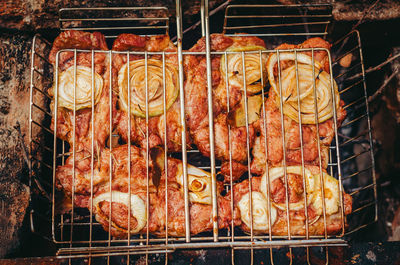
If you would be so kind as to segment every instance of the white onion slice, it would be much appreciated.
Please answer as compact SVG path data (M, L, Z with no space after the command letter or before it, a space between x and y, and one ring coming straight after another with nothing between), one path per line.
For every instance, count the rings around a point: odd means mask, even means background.
M277 219L277 210L272 204L270 209L271 213L270 217L269 217L268 206L268 201L264 195L260 192L252 191L252 208L253 226L253 230L261 231L265 231L269 229L269 219L267 218L271 218L271 226L275 223ZM251 227L250 208L250 193L246 193L248 194L243 195L241 199L238 203L238 207L240 211L241 215L241 219L249 228Z
M306 190L308 195L307 200L308 205L312 202L312 193L314 192L316 184L315 179L310 170L304 167L304 173L305 173L304 177L306 182ZM285 182L284 176L285 170L284 172L284 167L275 167L268 170L269 174L270 184L275 180L282 177L282 181ZM286 169L288 174L294 174L302 176L303 170L301 166L287 166ZM267 185L267 172L263 174L261 181L261 185L260 189L263 194L268 198ZM304 198L294 203L289 203L289 210L299 210L304 209ZM286 203L273 203L278 209L282 210L286 210Z
M111 220L111 218L106 216L104 212L103 214L100 209L100 203L105 201L111 203L111 201L116 203L120 203L125 205L129 208L129 202L130 200L131 211L131 215L136 219L137 223L136 227L132 228L131 229L130 233L137 233L144 228L147 222L146 206L145 203L138 195L134 194L129 195L129 193L125 193L117 191L103 193L93 199L93 204L96 208L96 212L103 218L111 222L114 227L120 230L127 230L116 226Z
M226 63L228 67L228 72L227 74L230 86L240 87L241 88L243 87L244 77L245 76L246 80L247 93L252 94L259 92L264 86L260 83L257 82L261 80L261 76L265 81L266 75L265 66L264 66L267 59L266 53L262 53L261 58L262 65L260 66L260 53L247 53L250 51L267 50L261 46L240 46L238 47L230 47L225 51L231 52L235 52L237 53L227 55L227 62L224 54L223 57L222 55L220 65L221 76L225 81L226 75ZM247 51L244 55L245 74L244 76L243 71L242 52L246 52Z
M208 204L212 204L212 192L211 175L210 173L196 167L192 165L187 165L188 186L190 201L194 203ZM183 190L183 175L182 164L180 162L178 171L177 180Z
M146 76L147 78L147 83L148 115L151 117L161 115L164 111L164 88L165 86L166 107L167 111L175 101L179 93L179 81L177 68L172 63L165 63L165 68L164 69L162 61L154 59L147 59L147 65L145 59L129 61L129 78L128 75L128 64L124 64L119 71L118 76L119 98L120 105L123 110L128 111L128 81L129 79L130 93L130 106L132 114L143 118L146 117ZM163 75L163 70L165 70L165 75Z
M92 69L88 67L82 66L76 66L76 81L74 75L74 67L72 66L59 74L58 87L58 106L66 108L72 110L74 109L74 86L75 88L75 104L76 110L92 107ZM94 104L96 105L100 98L103 87L103 78L97 73L93 70L94 84ZM53 89L56 90L55 82ZM53 92L55 95L55 91Z
M267 63L268 78L271 85L277 96L277 105L280 106L280 89L282 89L282 95L283 113L295 121L299 123L298 113L301 112L301 122L304 124L315 124L316 118L316 113L314 93L314 82L317 96L318 123L325 121L333 116L333 101L331 87L331 81L330 76L327 72L323 71L323 67L318 61L314 61L314 74L312 64L312 57L302 53L298 53L297 56L292 52L283 52L279 54L280 62L285 61L297 61L298 72L293 64L285 69L282 69L280 79L281 87L274 73L274 68L278 61L278 56L274 53L269 56ZM339 103L340 99L336 82L333 80L335 107L339 109ZM301 93L297 96L297 86L296 73L298 77L299 91ZM300 106L297 102L300 101Z
M323 215L322 195L326 196L325 197L325 206L326 212L325 210L326 215L331 215L339 211L340 197L339 199L340 193L338 180L334 178L327 173L323 172L324 190L324 195L321 191L320 178L318 174L315 177L317 181L317 188L314 192L314 197L312 205L318 215Z

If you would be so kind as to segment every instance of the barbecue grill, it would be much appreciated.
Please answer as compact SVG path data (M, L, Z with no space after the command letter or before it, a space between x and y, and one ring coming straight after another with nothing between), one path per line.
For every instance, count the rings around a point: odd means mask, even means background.
M74 190L69 201L56 189L56 166L64 164L67 156L75 156L75 145L71 146L55 137L57 126L50 130L51 114L48 108L51 98L47 92L53 81L57 89L58 60L55 67L47 61L51 45L45 36L36 35L32 45L29 144L30 152L30 188L41 192L31 194L30 229L55 242L58 248L57 255L64 258L70 258L127 255L129 264L129 255L144 255L165 254L182 249L231 248L232 263L235 263L235 250L250 250L252 260L255 249L270 249L270 262L274 261L273 249L284 247L289 248L289 259L292 264L292 248L307 247L307 261L309 261L309 247L315 246L326 247L325 258L329 261L328 246L345 246L353 234L377 220L377 195L371 129L366 88L365 73L360 35L357 30L353 30L344 36L333 41L331 50L319 48L291 49L286 51L296 54L303 52L326 51L329 57L330 80L336 80L341 98L345 102L346 118L340 127L337 122L335 107L333 113L335 137L329 149L328 173L338 179L340 188L341 234L328 236L326 227L323 235L317 236L308 234L308 222L306 226L306 236L296 236L289 233L285 236L267 235L256 235L252 228L249 234L236 230L232 222L231 229L218 230L217 190L216 185L220 164L215 157L213 136L214 132L212 114L210 121L210 158L203 157L198 150L187 148L186 138L182 136L182 153L169 155L182 159L184 164L190 163L210 172L212 177L213 231L196 235L190 235L189 200L186 166L183 171L184 176L185 220L186 233L184 237L173 237L155 238L148 233L141 235L128 235L127 239L116 239L102 229L89 211L74 207ZM70 51L77 53L88 53L94 58L95 54L104 53L109 59L110 69L114 54L130 55L135 54L143 56L147 64L149 56L160 55L164 65L166 55L177 54L179 62L180 112L185 113L183 57L189 55L204 56L207 60L209 114L212 113L211 56L236 54L242 57L243 71L245 54L256 53L260 59L264 55L276 54L279 59L281 51L272 50L279 43L300 43L310 37L328 38L332 7L328 5L234 5L221 6L226 10L222 33L238 36L256 36L264 39L268 49L264 51L248 52L210 52L210 35L214 27L209 22L213 20L208 10L208 0L202 1L201 10L201 31L206 40L206 52L189 52L184 50L191 41L183 35L181 2L177 0L175 22L177 52L127 52L67 49L59 52ZM59 11L60 31L71 29L90 31L100 31L111 41L121 32L150 35L174 33L173 23L166 8L159 7L139 8L124 8L64 8ZM344 216L342 188L353 197L353 211L349 216ZM351 65L346 68L340 66L340 60L351 53ZM249 136L248 113L248 103L245 99L246 129ZM248 169L250 173L250 146L247 138ZM330 81L333 105L335 100L333 82ZM61 210L68 203L72 203L70 212ZM39 84L42 79L50 80L47 87ZM224 186L227 192L232 190L232 181ZM117 138L110 125L110 138ZM302 163L304 168L303 143L301 139ZM321 154L319 154L319 166L322 173ZM246 99L246 82L242 82ZM185 124L185 117L181 114L181 123ZM182 135L186 136L186 129L183 125ZM146 122L150 118L146 107ZM92 153L96 152L93 142L92 137ZM286 208L289 212L289 203L286 198ZM37 129L43 132L36 137ZM324 202L323 218L326 219ZM47 103L46 107L41 107L43 101ZM59 105L55 96L55 106ZM109 89L111 96L112 90L111 83ZM325 198L324 189L321 196ZM146 132L148 146L148 132ZM113 163L111 155L109 161Z

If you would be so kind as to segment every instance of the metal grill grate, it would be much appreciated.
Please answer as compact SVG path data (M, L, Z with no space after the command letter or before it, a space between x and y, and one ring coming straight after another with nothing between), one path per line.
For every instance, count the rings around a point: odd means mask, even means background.
M222 230L214 229L213 232L192 236L187 228L185 237L170 237L167 232L165 238L154 238L148 233L123 239L113 239L110 234L106 233L87 210L73 208L71 214L57 214L57 208L62 200L58 195L55 186L55 171L57 165L63 165L67 156L71 155L75 158L75 146L70 147L55 137L49 126L51 117L49 111L35 108L34 96L31 96L31 128L38 125L50 136L46 137L47 144L41 145L39 140L30 135L31 157L31 182L36 184L48 200L52 211L31 211L32 230L39 230L35 218L41 216L52 223L52 240L61 246L57 255L70 257L105 256L118 255L164 253L172 252L176 249L231 247L234 262L234 249L252 249L288 246L291 254L291 247L307 247L307 258L309 246L345 245L344 235L348 235L377 220L377 200L372 143L365 79L360 37L356 30L334 43L331 51L320 48L281 50L277 51L271 48L280 42L297 43L309 36L326 36L329 22L331 7L327 5L310 6L240 5L227 6L225 14L224 33L229 34L241 32L245 35L254 35L264 39L270 50L251 52L211 52L209 44L210 40L208 6L205 0L203 28L206 39L206 52L182 52L182 42L178 41L178 52L124 52L69 49L59 51L55 70L46 59L48 55L44 51L49 49L50 44L45 42L46 48L40 47L41 51L37 51L39 38L35 38L33 44L32 62L31 95L42 94L50 100L45 87L41 88L36 85L35 74L46 75L50 81L53 70L58 77L58 59L61 53L67 51L74 52L75 70L77 53L88 53L92 59L92 69L94 69L94 55L102 53L108 57L108 67L112 67L113 56L119 54L129 57L133 54L143 56L146 66L151 56L160 55L165 71L165 56L176 55L179 62L179 72L181 112L184 113L183 81L183 57L191 55L206 57L207 61L207 74L211 77L211 56L227 56L234 53L242 57L243 72L245 68L244 59L246 54L258 54L261 63L263 54L275 54L279 58L281 53L290 52L297 54L308 51L324 51L328 53L330 68L330 80L335 79L338 84L341 97L346 103L347 118L339 129L334 108L334 122L335 136L330 148L330 157L327 170L353 198L353 212L348 216L349 228L345 234L345 222L343 196L340 196L342 233L336 237L327 234L326 221L324 221L324 235L315 236L308 233L308 221L305 236L296 236L289 233L285 236L267 235L255 235L252 228L249 235L235 229L233 223L230 230ZM116 38L115 32L119 30L148 35L164 33L159 31L168 31L167 9L162 8L148 8L166 14L146 21L155 22L150 26L137 25L139 19L136 14L132 20L126 12L130 11L139 12L138 8L101 8L97 9L60 9L60 30L72 29L83 30L101 30L110 38ZM182 159L209 171L215 176L220 167L214 156L214 141L210 141L211 159L200 157L198 150L186 150L186 142L182 143ZM189 204L187 182L187 171L184 171L185 227L190 227L189 216ZM217 201L216 180L213 176L213 212L214 228L217 228ZM182 39L181 13L179 1L177 1L177 24L178 40ZM339 61L348 54L352 54L351 66L345 70L339 66ZM42 110L48 117L43 121L34 120L32 113ZM209 113L212 113L212 105L211 78L208 79ZM43 151L52 154L39 156L31 151L35 149L35 144L43 147ZM247 101L245 99L246 121L246 131L249 136ZM103 12L122 12L122 16L106 16ZM250 170L250 154L249 139L247 138L248 167ZM36 59L38 55L45 63L37 67ZM286 184L286 209L289 209L288 189ZM303 141L301 136L302 164L304 169ZM213 123L211 118L210 123L210 135L213 139ZM231 191L233 186L232 180L225 188ZM121 22L128 23L132 22L136 25L121 26ZM320 174L322 172L321 153L319 155ZM146 120L149 119L148 108L146 103ZM243 81L245 98L247 82ZM330 82L332 95L334 94L333 82ZM112 87L110 81L109 93L111 99ZM147 203L149 199L149 189L147 185ZM109 27L103 26L110 23L116 23ZM93 181L90 189L93 197ZM94 97L92 89L92 103L94 106ZM326 219L324 207L322 218ZM92 154L95 146L92 139ZM285 170L285 179L288 184L287 174ZM289 232L291 222L287 222ZM110 153L109 161L111 165L112 158ZM113 176L110 171L110 183ZM147 169L147 180L150 175ZM148 147L148 131L146 134ZM303 184L305 182L303 168ZM271 263L273 258L271 250Z
M148 35L167 34L169 30L169 22L168 9L164 7L106 7L102 8L62 8L59 12L60 31L72 30L98 31L102 32L106 37L111 39L116 38L119 34L131 31L135 32L139 35Z

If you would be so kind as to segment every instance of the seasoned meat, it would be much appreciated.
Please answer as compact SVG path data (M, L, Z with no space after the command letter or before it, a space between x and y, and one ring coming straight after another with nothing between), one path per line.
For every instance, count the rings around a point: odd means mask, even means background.
M131 235L146 233L148 228L150 234L158 236L165 236L167 230L169 236L185 236L185 214L183 193L173 188L169 188L168 191L161 189L156 193L149 193L150 211L148 217L149 223L146 219L144 226L138 231L133 231L137 226L139 217L134 217L134 211L131 210L130 225ZM190 203L190 233L194 235L207 231L211 231L213 227L212 216L212 206L210 205L195 203ZM112 219L111 234L116 237L125 239L128 235L128 204L119 202L112 202ZM231 205L229 200L221 196L218 200L218 225L219 229L229 228L232 221ZM95 209L95 215L96 219L103 227L107 231L109 230L110 208L110 203L106 201L101 201L101 207ZM136 189L131 191L131 196L139 196L135 198L142 201L145 206L147 202L147 197L145 192ZM235 219L235 225L239 223L239 219ZM167 197L167 207L168 211L166 211L166 195ZM236 212L233 216L237 216Z
M270 186L271 201L270 208L271 214L268 214L268 197L262 189L262 182L260 177L253 177L251 188L253 193L261 194L262 200L256 200L253 196L253 230L255 234L265 234L269 233L268 222L268 218L271 218L271 229L272 235L288 235L285 196L286 193L282 178L274 179ZM306 216L304 210L303 185L302 176L292 174L288 174L288 188L289 200L290 206L300 202L300 207L293 210L289 205L289 210L291 235L305 235ZM346 226L346 218L342 220L340 211L339 191L337 185L337 181L333 181L335 194L330 194L328 189L332 186L325 185L326 219L326 228L327 234L336 234L340 232L342 228L342 221ZM314 196L309 196L307 210L310 235L323 235L325 230L324 223L324 218L322 214L322 209L317 195L321 193L321 189L319 188L313 191ZM250 232L250 226L243 221L243 217L246 213L240 212L240 206L242 199L248 200L249 196L249 180L245 180L238 184L234 185L233 192L235 205L242 216L242 221L241 228L245 231ZM350 195L343 193L344 212L346 216L352 212L352 199ZM315 174L314 178L319 179L319 168L314 166L305 167ZM332 177L324 175L324 181L331 181ZM248 205L241 210L249 211ZM331 205L335 206L333 211ZM260 227L260 223L265 224ZM230 196L229 192L226 196Z
M273 89L270 89L268 98L265 102L265 110L261 111L260 119L255 125L256 130L261 135L256 138L252 152L253 158L251 168L251 173L259 175L263 173L268 162L271 166L284 164L282 161L285 154L287 164L302 164L302 150L305 164L319 165L320 161L323 168L326 168L329 160L329 147L334 137L334 122L332 118L318 124L319 140L317 133L317 125L313 124L302 124L301 128L302 134L302 143L300 137L300 127L298 123L287 116L283 114L283 122L280 109L277 103L277 95ZM285 44L280 45L275 49L313 48L322 48L329 49L331 45L320 38L311 38L299 45ZM314 51L314 59L319 62L324 66L324 70L329 73L329 61L326 51ZM337 111L337 126L339 127L346 115L344 108L344 102L340 101ZM281 61L281 71L287 68L293 62ZM265 148L267 148L268 158L266 162L266 153ZM282 135L284 135L285 144L283 145ZM311 57L311 52L304 52ZM321 144L318 150L318 140ZM275 69L277 72L277 65Z
M101 188L105 186L109 186L110 176L113 180L113 185L127 185L129 158L127 145L123 145L112 149L104 148L100 154L95 154L93 160L93 182L91 182L92 171L91 166L92 158L89 151L82 151L76 152L75 159L75 177L74 174L74 166L73 155L70 155L66 160L64 165L58 166L56 171L57 187L64 190L70 197L74 188L74 195L91 196L91 185L93 185L93 192L96 193ZM135 146L131 146L130 151L130 163L131 181L132 185L141 186L143 187L147 185L147 170L145 156L142 150ZM175 171L171 165L169 168L172 176ZM151 173L152 164L150 159L149 165ZM112 170L110 173L110 162L112 165ZM152 185L150 180L150 185Z
M91 188L93 184L93 195L101 185L109 181L109 150L104 148L99 158L95 155L93 162L93 180L92 177L91 163L92 159L90 152L85 150L77 151L75 155L75 166L72 154L66 160L64 165L56 167L56 184L58 189L62 189L68 196L72 196L72 192L74 192L74 199L75 207L86 207L87 199L91 194Z
M285 150L283 147L282 140L282 129L281 114L275 103L274 94L265 101L265 119L266 129L264 129L264 113L261 113L261 117L258 123L260 136L256 138L254 146L252 151L253 157L251 168L252 173L259 175L263 173L266 165L265 136L266 134L267 144L268 162L271 165L278 165L282 163L284 152L286 152L286 163L291 164L296 163L301 164L302 158L299 124L284 115ZM317 132L317 125L302 125L303 150L304 162L307 164L319 165L319 159ZM334 136L333 119L330 119L318 125L320 141L320 150L322 167L326 169L329 158L329 148ZM342 106L345 103L342 101L337 113L338 127L345 118L346 113Z
M207 83L207 68L205 56L199 55L187 55L185 58L185 71L186 75L185 90L185 107L187 124L194 142L202 154L206 156L210 155L209 134L209 125ZM213 109L215 141L215 150L216 158L225 161L229 161L229 152L232 152L232 158L234 162L243 163L247 161L247 138L250 148L252 147L255 135L253 126L249 124L249 136L246 132L246 127L231 127L231 148L229 148L227 114L227 99L225 78L221 72L221 56L212 56L212 63ZM224 51L230 48L257 47L262 48L266 46L261 39L254 37L230 37L220 34L212 34L210 39L211 41L211 51ZM240 101L243 95L243 90L242 86L229 84L229 101L230 109L234 109ZM205 40L203 37L189 50L193 52L205 52ZM243 173L243 167L234 166L233 170L241 170L238 172L231 172L236 178ZM231 175L227 166L222 173L227 176Z
M131 142L145 148L147 147L147 132L149 140L149 148L156 146L164 146L165 136L165 126L167 131L167 148L169 152L180 152L182 143L182 126L180 120L180 105L179 100L178 97L168 110L167 107L166 117L162 114L154 117L149 116L148 126L146 126L146 119L143 117L138 117L131 113L131 128L129 128L128 119L128 113L120 107L116 130L125 142L128 142L128 135L130 130L130 136ZM145 37L132 34L120 34L113 44L113 50L118 51L143 51L152 52L176 52L176 48L167 35ZM113 58L113 67L118 74L127 62L127 55L123 54L115 54ZM171 65L177 70L177 54L165 54L165 64ZM138 60L144 59L144 55L132 54L128 57L130 62ZM159 61L161 64L162 60L161 55L148 55L148 63L150 59ZM114 91L120 91L119 84L113 81ZM186 139L189 148L191 141L188 133ZM162 90L163 80L158 84ZM117 74L113 78L113 80L118 80ZM130 69L131 73L136 69ZM148 81L150 86L151 80ZM166 118L166 123L163 121Z
M94 52L94 63L93 61L95 72L101 77L103 81L102 91L98 102L94 107L94 121L92 121L92 107L80 109L76 110L75 120L73 110L67 108L55 106L55 100L53 99L51 105L53 116L51 126L53 131L55 127L55 117L54 113L57 109L57 137L68 142L71 148L75 144L75 151L86 150L91 150L92 140L92 125L94 129L94 145L95 150L103 148L110 133L110 93L108 59L107 54L102 52ZM59 75L71 67L75 67L74 51L60 51L66 49L108 50L104 36L98 32L90 33L81 31L69 30L60 34L55 40L51 51L49 57L50 62L55 66L57 53L60 52L58 62ZM76 63L77 67L86 67L91 69L92 65L92 52L77 52L76 57ZM115 94L111 92L112 99L111 102L112 114L116 113L115 105L116 101ZM55 96L56 91L51 90L48 94ZM75 142L73 133L74 127L75 123ZM87 100L90 100L92 94L89 94Z
M131 201L131 215L130 226L132 234L146 233L147 227L147 216L149 216L149 233L159 236L165 235L166 219L165 203L166 193L168 198L168 234L172 236L182 236L185 232L183 180L182 169L182 161L168 157L168 173L166 182L166 170L162 170L158 187L154 185L152 176L154 169L153 161L149 160L149 177L147 171L146 163L141 150L133 146L131 148L130 180L128 173L129 158L128 153L128 146L124 145L112 150L113 168L112 181L99 186L93 199L94 206L93 210L98 221L103 225L104 229L108 231L110 211L112 211L112 224L111 235L118 237L127 237L129 218L129 201ZM188 185L191 225L191 234L212 230L211 179L211 174L189 165L188 170ZM232 218L230 201L219 195L223 185L218 184L217 188L219 219L219 228L228 228L231 224ZM147 190L149 191L149 214L146 214Z
M57 187L65 191L70 197L74 188L74 196L80 195L79 201L84 201L82 196L90 196L93 186L93 194L103 191L107 191L113 189L127 193L130 184L132 189L147 190L147 186L151 192L156 192L167 184L169 188L179 189L183 194L183 164L181 160L167 157L167 169L161 168L159 173L157 173L155 162L150 158L147 164L145 151L135 146L130 146L130 151L128 145L121 145L111 150L104 148L100 156L95 155L93 162L93 181L91 181L92 174L91 165L91 157L89 152L78 152L75 156L75 177L74 174L73 155L66 160L65 165L58 166L56 171ZM191 201L202 203L211 203L211 188L212 183L210 173L202 170L191 165L188 165L188 190ZM223 187L221 183L217 182L217 192L220 193ZM78 208L82 204L76 203ZM166 172L168 177L166 182ZM157 178L158 182L154 183Z

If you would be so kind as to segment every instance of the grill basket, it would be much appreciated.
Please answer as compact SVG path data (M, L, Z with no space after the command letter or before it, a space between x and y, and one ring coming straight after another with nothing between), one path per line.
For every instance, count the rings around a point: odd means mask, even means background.
M343 196L341 196L342 232L335 236L326 235L283 236L246 234L234 228L227 230L215 229L211 232L192 236L187 232L185 237L173 237L155 238L148 234L132 236L127 239L115 239L101 228L89 211L73 207L71 212L61 214L59 209L63 204L63 199L55 187L55 167L64 164L66 157L70 155L75 156L75 148L54 137L54 132L50 129L51 115L49 106L51 98L47 92L51 87L51 81L42 86L42 79L51 80L58 75L58 66L54 69L47 59L51 44L44 38L38 35L34 37L32 49L30 117L30 182L32 193L31 200L30 221L32 231L40 234L57 244L59 257L88 257L141 254L168 253L180 249L221 248L227 247L232 249L232 262L235 262L234 249L250 249L253 258L253 249L271 248L271 264L274 260L272 248L288 247L291 255L293 247L306 247L309 262L309 246L344 246L352 234L377 220L377 199L372 142L361 41L358 31L353 31L334 41L330 51L322 48L294 49L288 51L296 53L322 50L328 53L331 72L330 78L336 80L341 98L345 102L346 118L339 128L334 114L335 136L329 149L329 160L327 172L336 178L353 199L353 212L345 217L343 211ZM252 35L262 38L267 45L267 51L256 51L260 55L278 53L272 49L281 43L300 43L309 37L329 37L329 28L331 17L331 5L230 5L225 8L223 32L228 35ZM125 32L148 35L171 33L167 8L68 8L60 10L60 31L72 29L103 32L108 40L113 40L118 34ZM176 23L178 60L182 62L184 56L189 55L203 56L207 59L208 76L211 77L211 56L216 55L238 54L244 58L246 52L211 52L209 47L210 35L210 19L207 0L202 2L201 19L202 34L206 37L206 52L191 52L183 51L181 9L180 1L177 1ZM215 177L220 168L220 162L215 159L215 154L211 152L210 158L203 157L198 150L186 150L186 142L182 142L182 154L172 155L208 171ZM165 58L166 52L125 52L71 49L66 51L94 54L103 53L109 58L110 66L114 54L138 54L146 58L157 53ZM180 62L179 66L181 111L184 112L183 81L184 66ZM347 68L340 67L339 61L349 54L353 55L351 65ZM213 220L217 221L216 190L213 188ZM187 179L184 183L186 211L188 208ZM211 98L211 78L208 78L209 98ZM46 101L48 108L42 108L39 100ZM231 183L225 185L226 192L232 189ZM344 229L344 217L347 218L348 228ZM210 141L210 149L214 150L214 142ZM188 219L184 226L191 226ZM330 260L326 249L326 261ZM42 132L34 137L37 130ZM44 115L44 119L34 119ZM213 135L213 126L209 134ZM292 263L292 255L288 256ZM213 227L218 227L215 221ZM248 145L248 157L250 152Z

